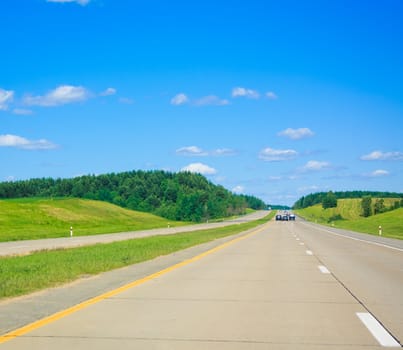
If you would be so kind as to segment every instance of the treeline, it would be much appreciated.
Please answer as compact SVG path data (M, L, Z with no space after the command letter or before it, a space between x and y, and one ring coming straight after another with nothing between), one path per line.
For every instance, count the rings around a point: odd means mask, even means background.
M365 191L346 191L342 192L320 192L301 197L301 198L293 204L293 209L301 209L309 207L314 205L328 202L330 196L333 200L342 199L352 199L356 198L360 199L365 197L384 198L400 198L399 206L397 207L403 206L403 202L402 201L403 197L402 193L387 192ZM331 205L327 207L333 207Z
M272 204L274 205L270 204L269 204L266 206L272 210L287 210L291 209L291 207L284 205Z
M372 197L368 195L369 196L363 196L362 201L361 199L362 216L367 217L374 215L380 214L382 213L403 207L403 198L400 199L400 201L396 201L389 207L386 206L384 202L384 198L376 198L375 202L373 204L373 199Z
M46 178L0 183L0 198L49 197L74 197L106 201L130 209L152 213L173 220L192 221L196 222L234 215L244 214L247 207L254 209L265 209L265 203L256 197L245 195L236 195L219 185L214 185L201 175L188 172L173 173L162 171L132 171L130 172L82 176L69 179L58 179Z

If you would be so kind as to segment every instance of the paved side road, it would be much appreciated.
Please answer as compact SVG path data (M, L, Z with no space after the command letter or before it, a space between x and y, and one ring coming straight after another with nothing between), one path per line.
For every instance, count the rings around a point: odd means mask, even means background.
M186 250L192 256L178 264L130 284L75 308L13 334L0 338L0 349L10 350L54 348L61 349L146 349L281 349L341 349L345 350L380 349L385 345L399 347L395 339L384 329L385 337L372 333L373 322L366 324L367 320L375 320L368 306L361 300L375 298L368 289L351 292L349 277L341 273L350 251L355 251L357 246L351 244L351 240L339 238L338 245L314 228L306 229L302 223L272 222L205 252L206 246L195 256L196 250ZM359 258L362 262L350 266L359 275L366 272L360 271L369 255L378 255L385 258L390 254L366 246L361 243ZM401 302L390 291L391 298L389 302L402 312ZM384 268L401 281L401 273L386 263ZM397 255L390 258L402 266L403 256ZM369 278L380 278L376 273ZM386 320L377 317L382 324ZM334 250L328 247L329 241Z
M170 228L154 229L148 230L98 235L70 237L50 239L31 240L7 242L0 242L0 256L14 255L19 254L27 254L37 250L64 248L69 248L100 243L108 243L136 238L139 238L156 235L165 235L214 228L222 227L234 224L256 220L264 217L270 213L262 210L235 219L214 223L208 223Z

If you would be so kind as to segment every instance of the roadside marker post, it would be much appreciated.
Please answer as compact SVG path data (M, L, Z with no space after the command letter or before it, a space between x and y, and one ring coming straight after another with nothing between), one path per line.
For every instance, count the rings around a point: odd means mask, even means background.
M379 229L379 235L382 235L382 227L380 224Z
M71 225L70 230L70 237L74 236L73 235L73 228Z

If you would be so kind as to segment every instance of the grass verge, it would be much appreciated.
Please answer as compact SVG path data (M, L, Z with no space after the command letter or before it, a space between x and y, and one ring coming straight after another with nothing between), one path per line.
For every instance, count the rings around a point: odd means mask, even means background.
M403 239L403 208L401 208L384 213L370 216L365 218L360 216L360 212L357 205L358 200L339 200L341 205L336 208L324 209L319 205L314 206L299 210L295 210L296 214L310 221L325 225L348 230L375 235L379 235L379 226L382 226L382 236L397 239Z
M233 225L221 228L197 231L164 236L156 236L106 244L99 244L77 248L43 251L24 256L17 256L0 258L0 299L23 295L46 288L53 287L76 280L84 275L92 275L141 262L210 241L239 233L255 227L269 221L274 215L274 211L264 218L251 222Z
M122 208L106 202L73 198L24 198L17 199L0 200L0 242L5 241L25 240L64 237L69 237L71 225L75 236L89 235L150 229L155 228L183 226L190 223L169 220L150 214Z

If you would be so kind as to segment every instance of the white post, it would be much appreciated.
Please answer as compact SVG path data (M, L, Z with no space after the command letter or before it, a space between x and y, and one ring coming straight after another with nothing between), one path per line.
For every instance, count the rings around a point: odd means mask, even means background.
M383 226L379 225L379 235L382 235L382 227Z
M74 236L73 235L73 228L71 225L70 230L70 237Z

